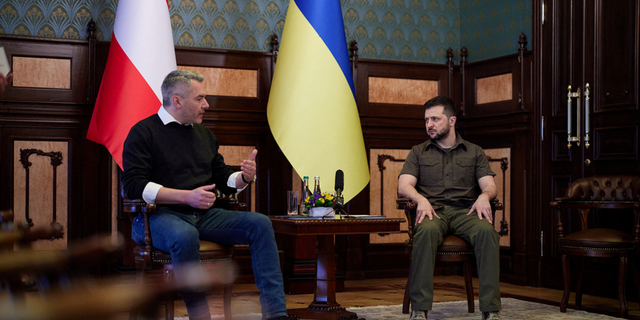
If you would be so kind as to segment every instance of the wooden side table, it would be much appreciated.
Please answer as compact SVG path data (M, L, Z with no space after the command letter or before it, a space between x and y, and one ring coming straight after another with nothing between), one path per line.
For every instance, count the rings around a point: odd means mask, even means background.
M313 302L306 308L298 309L289 309L287 313L296 315L301 319L343 320L350 319L359 319L356 313L347 311L336 301L335 262L334 235L341 235L379 233L391 233L400 232L400 224L406 220L398 218L384 218L376 217L337 219L327 219L281 216L270 217L275 232L279 233L299 236L304 235L317 235L317 252L316 285Z

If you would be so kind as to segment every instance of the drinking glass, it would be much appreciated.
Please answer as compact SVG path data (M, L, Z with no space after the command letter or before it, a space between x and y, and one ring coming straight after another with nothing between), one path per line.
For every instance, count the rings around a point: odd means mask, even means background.
M298 191L287 191L287 199L288 209L287 211L288 215L297 215L298 213Z

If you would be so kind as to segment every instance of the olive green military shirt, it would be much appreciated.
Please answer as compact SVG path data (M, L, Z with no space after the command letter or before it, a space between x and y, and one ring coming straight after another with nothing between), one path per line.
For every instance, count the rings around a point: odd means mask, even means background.
M462 139L460 135L456 133L456 143L449 149L443 149L436 143L429 140L413 147L406 159L400 174L409 174L417 178L416 190L428 199L434 209L438 209L445 205L465 207L471 207L481 193L478 180L487 175L495 176L494 172L490 169L488 160L482 148Z

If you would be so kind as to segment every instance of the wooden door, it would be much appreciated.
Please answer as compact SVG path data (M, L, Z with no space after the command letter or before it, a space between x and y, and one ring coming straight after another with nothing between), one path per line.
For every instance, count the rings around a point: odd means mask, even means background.
M587 176L615 174L640 174L640 166L638 145L640 114L638 108L639 64L639 5L637 0L551 0L546 2L544 13L545 20L541 28L542 103L541 172L541 210L542 244L541 284L546 287L560 287L562 278L557 247L557 236L554 232L556 222L554 213L548 203L555 198L564 195L569 184L576 179ZM578 225L577 216L568 214L569 226L565 226L565 233L571 233ZM612 222L608 225L625 229L626 216ZM573 140L569 149L568 144L569 136ZM611 272L614 276L618 273L615 268Z

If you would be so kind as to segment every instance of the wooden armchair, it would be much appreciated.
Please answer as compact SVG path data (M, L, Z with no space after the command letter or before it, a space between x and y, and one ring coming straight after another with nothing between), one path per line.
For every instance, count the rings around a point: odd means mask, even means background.
M443 243L437 249L436 261L455 262L463 262L463 272L467 296L468 308L469 314L474 312L474 299L471 264L475 258L474 249L468 242L454 235L448 235L443 238ZM396 201L396 208L404 210L408 223L408 232L409 238L406 242L406 251L411 261L412 257L413 231L413 227L416 213L417 205L407 198L398 198ZM403 313L408 315L410 303L409 289L412 278L411 269L411 262L410 263L409 274L403 300ZM502 210L502 205L496 198L491 201L492 211L495 219L495 210Z
M230 260L216 265L202 278L188 280L179 284L171 283L152 288L139 286L133 288L119 284L111 280L100 280L78 276L78 271L87 260L95 260L120 250L124 243L124 237L120 235L115 238L111 235L88 238L71 244L67 250L33 250L27 249L15 251L0 252L0 283L4 284L10 295L0 300L0 319L79 320L91 319L100 320L112 319L132 310L148 319L154 315L158 301L167 296L174 296L176 291L194 288L209 288L214 286L230 284L236 278L235 269ZM26 275L33 275L38 277L58 275L67 280L58 286L38 286L39 296L25 297L22 278ZM15 238L12 231L10 237ZM0 231L1 236L6 231Z
M149 226L149 216L155 212L156 208L155 204L149 204L141 199L127 199L123 194L123 211L128 214L131 221L140 213L144 215L145 229L145 245L138 245L133 249L137 273L136 278L137 284L143 286L150 282L153 274L162 273L162 283L172 283L174 277L173 272L172 261L170 253L154 248L152 244L151 233ZM207 241L200 240L200 259L201 263L213 264L219 262L229 262L233 260L233 246L227 246ZM237 211L247 211L247 206L243 203L239 203L235 196L231 197L218 194L215 204L216 207ZM233 283L224 286L223 303L225 316L226 320L231 320L231 305L232 287ZM165 300L165 310L166 314L165 319L174 319L174 296L167 296ZM131 311L130 318L132 320L137 318L137 314Z
M581 283L583 279L584 257L615 258L619 260L618 292L621 313L621 317L626 317L628 313L626 298L626 288L627 260L636 258L640 242L640 177L634 176L602 176L598 177L589 177L576 180L568 188L565 197L557 198L551 203L551 207L557 209L557 231L560 251L562 255L562 265L564 281L564 294L561 301L560 308L561 312L565 312L569 300L571 280L569 256L581 256L582 265L576 290L575 306L581 306L582 300ZM612 214L610 209L623 210L634 210L633 226L627 232L606 228L588 228L588 215L592 209L607 209L606 214ZM562 220L562 209L573 208L579 213L582 229L565 236ZM637 289L640 293L640 273L636 267L635 277ZM598 214L605 214L604 210Z

